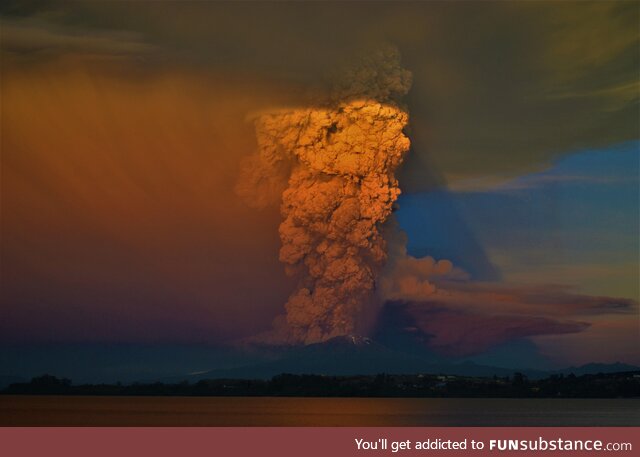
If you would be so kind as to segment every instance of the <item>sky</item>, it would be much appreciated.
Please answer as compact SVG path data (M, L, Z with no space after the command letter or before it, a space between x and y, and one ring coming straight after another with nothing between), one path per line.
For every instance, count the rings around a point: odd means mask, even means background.
M265 331L281 311L294 284L279 261L278 207L257 211L245 205L234 191L242 160L257 149L251 115L279 106L308 106L310 93L324 93L331 74L364 51L392 43L414 80L406 99L411 150L397 177L402 191L394 216L406 236L409 255L449 260L467 278L442 285L452 296L401 305L398 312L410 314L429 341L427 349L453 358L478 357L485 363L506 363L499 354L507 346L540 367L618 361L640 364L638 307L639 83L638 23L640 12L637 2L385 2L363 3L85 2L9 1L0 6L2 201L0 343L4 362L29 353L31 371L61 347L85 348L135 346L174 358L186 348L215 347ZM489 331L469 337L468 323L480 317Z

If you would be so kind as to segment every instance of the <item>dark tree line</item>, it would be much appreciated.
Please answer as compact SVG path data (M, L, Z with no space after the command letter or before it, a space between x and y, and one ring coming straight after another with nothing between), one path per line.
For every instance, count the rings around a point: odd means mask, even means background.
M506 397L533 398L625 398L640 397L640 371L608 374L570 375L555 375L539 380L530 380L521 373L516 373L511 377L482 378L440 375L397 375L381 374L370 376L333 376L282 374L267 380L223 379L202 380L194 383L183 382L179 383L87 384L74 385L69 379L46 375L34 378L30 382L12 384L0 393L13 394L151 396L273 396L326 397L489 397L502 398Z

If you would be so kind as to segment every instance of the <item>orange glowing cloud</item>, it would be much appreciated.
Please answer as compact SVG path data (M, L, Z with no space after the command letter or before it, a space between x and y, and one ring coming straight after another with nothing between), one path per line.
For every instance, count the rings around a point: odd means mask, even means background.
M3 316L2 333L8 338L24 338L19 328L42 329L43 334L72 339L88 334L90 339L108 339L112 336L136 341L161 338L214 341L259 329L282 298L287 282L277 265L277 232L263 229L274 226L275 211L255 212L241 205L233 190L240 158L256 148L252 128L244 119L247 112L284 99L284 88L239 78L211 77L194 72L147 71L128 62L68 57L35 64L15 64L2 69L2 208ZM145 325L151 320L159 322L155 326Z

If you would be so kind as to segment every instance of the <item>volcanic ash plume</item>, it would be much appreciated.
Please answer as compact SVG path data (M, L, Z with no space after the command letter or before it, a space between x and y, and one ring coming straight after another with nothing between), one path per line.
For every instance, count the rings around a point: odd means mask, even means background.
M415 258L407 253L407 242L406 235L399 227L395 220L390 220L386 227L385 236L387 243L387 255L389 259L380 275L378 282L378 294L383 301L395 300L420 301L427 299L438 292L434 279L468 279L466 273L462 270L454 267L451 261L445 259L437 261L431 257Z
M394 49L385 49L363 60L342 74L328 99L314 107L279 110L261 114L254 119L259 152L247 159L237 189L238 193L253 206L261 207L280 200L283 220L279 228L281 241L280 258L289 274L298 278L298 285L287 301L283 340L290 343L311 343L354 332L365 332L377 310L375 289L378 275L386 259L386 246L381 231L400 192L394 173L409 149L410 141L402 132L408 121L408 114L399 101L411 85L411 74L399 66L399 53Z

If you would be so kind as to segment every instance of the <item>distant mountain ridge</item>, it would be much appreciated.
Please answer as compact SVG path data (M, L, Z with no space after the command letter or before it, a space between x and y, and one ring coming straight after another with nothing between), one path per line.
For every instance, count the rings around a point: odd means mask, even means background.
M574 375L579 376L587 374L608 373L614 373L636 371L640 370L640 367L637 366L619 362L609 364L601 363L590 363L576 367L572 366L564 369L551 371L552 374L561 374L568 375L573 373Z
M26 378L19 376L3 375L1 376L0 377L0 390L5 388L12 384L16 383L27 382Z
M595 363L558 370L550 371L521 368L509 368L480 365L473 362L451 363L446 362L435 363L419 356L391 349L369 338L357 335L346 335L333 338L324 342L284 350L281 358L239 367L204 371L187 375L161 379L165 382L184 380L192 382L204 379L267 379L283 373L332 375L336 376L369 375L381 373L394 374L405 374L420 373L480 377L499 377L512 376L514 372L519 372L532 379L540 379L556 374L567 375L571 373L575 375L632 371L639 371L640 367L621 363L607 364Z

